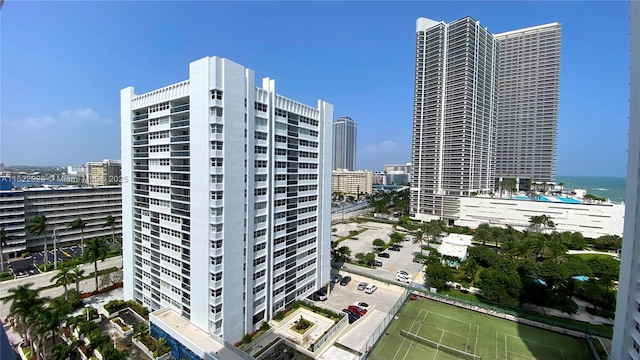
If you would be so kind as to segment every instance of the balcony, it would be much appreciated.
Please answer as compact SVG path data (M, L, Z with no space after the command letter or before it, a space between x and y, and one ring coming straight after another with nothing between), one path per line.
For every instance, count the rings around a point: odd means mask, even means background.
M171 157L188 157L190 156L190 152L188 151L173 151L170 153Z
M134 121L136 121L143 120L148 118L148 113L143 114L139 115L133 117Z
M171 166L171 171L180 172L188 172L190 171L190 167L188 166Z
M173 128L184 127L189 126L190 122L189 120L181 120L183 121L173 122L172 122L170 127Z
M186 105L182 105L171 108L170 112L172 113L176 113L184 111L188 111L190 107L189 104L184 104Z
M133 142L134 147L135 146L146 145L148 144L148 140L146 139L144 140L137 140Z
M184 136L177 136L171 137L171 143L178 142L188 142L190 138L189 137L188 135Z
M134 128L133 133L135 134L137 133L148 132L148 127L141 127L139 128Z

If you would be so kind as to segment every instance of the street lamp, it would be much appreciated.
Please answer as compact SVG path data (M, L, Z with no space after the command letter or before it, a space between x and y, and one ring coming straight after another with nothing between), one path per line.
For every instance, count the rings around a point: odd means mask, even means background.
M57 228L54 228L53 233L53 238L54 256L54 269L58 270L57 269L57 244L56 240L57 240L56 234Z

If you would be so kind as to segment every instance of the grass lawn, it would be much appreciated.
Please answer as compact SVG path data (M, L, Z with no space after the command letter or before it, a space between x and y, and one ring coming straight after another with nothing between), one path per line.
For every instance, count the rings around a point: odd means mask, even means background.
M591 360L592 358L584 339L580 339L490 316L423 298L407 302L397 314L398 319L392 321L388 329L389 335L383 335L368 359L381 360L419 360L428 359L440 360L459 359L460 357L413 340L406 336L401 335L401 330L449 347L476 355L485 360L493 359L500 360L532 360L536 359L555 360Z
M586 254L574 254L568 255L572 257L576 257L580 258L585 261L592 258L613 258L613 256L605 254L599 254L590 253Z

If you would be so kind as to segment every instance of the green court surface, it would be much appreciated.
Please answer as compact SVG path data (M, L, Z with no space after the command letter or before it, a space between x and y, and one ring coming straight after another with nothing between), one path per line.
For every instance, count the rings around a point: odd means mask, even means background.
M393 320L387 330L390 335L383 335L369 357L375 360L439 360L466 359L499 360L592 360L592 356L584 339L572 337L506 320L422 298L414 301L408 300L397 314L397 319ZM445 345L438 350L434 344ZM454 350L465 352L470 355L460 354ZM432 343L431 347L425 343Z

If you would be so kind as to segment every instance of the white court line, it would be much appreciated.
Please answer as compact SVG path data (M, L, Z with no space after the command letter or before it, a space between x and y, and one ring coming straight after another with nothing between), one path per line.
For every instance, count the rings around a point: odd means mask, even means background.
M506 344L506 338L507 336L515 338L521 340L521 341L530 343L545 347L560 352L564 360L564 356L563 351L562 349L540 343L534 341L519 337L503 333L505 336L505 346ZM518 355L521 356L523 355Z
M393 360L395 360L406 339L406 337L403 337L403 340L401 344L395 354ZM410 327L409 331L411 331L411 330L415 324L416 321L420 314L420 313L424 310L420 309L418 314L417 314L416 318L413 322L411 327Z
M509 359L508 358L507 342L507 335L505 332L504 336L505 334L505 360Z
M477 331L475 344L474 351L474 355L477 355L477 346L479 335L479 325L476 325Z
M471 323L457 319L447 316L434 312L428 311L426 312L429 313L446 318L448 319L457 321L465 324L472 325L472 323Z
M469 324L469 328L467 338L465 345L468 346L470 333L471 329L471 324ZM466 349L465 350L466 352Z
M498 359L498 331L496 331L496 359Z
M436 353L435 351L434 359L432 360L435 360L437 356L439 350L440 349L436 348ZM444 334L444 330L438 343L439 344L441 344Z
M412 340L406 353L404 357L403 356L403 360L405 360L410 351L411 346L412 346L415 341ZM422 321L422 322L417 330L416 334L418 334L426 318L426 314L425 316Z

